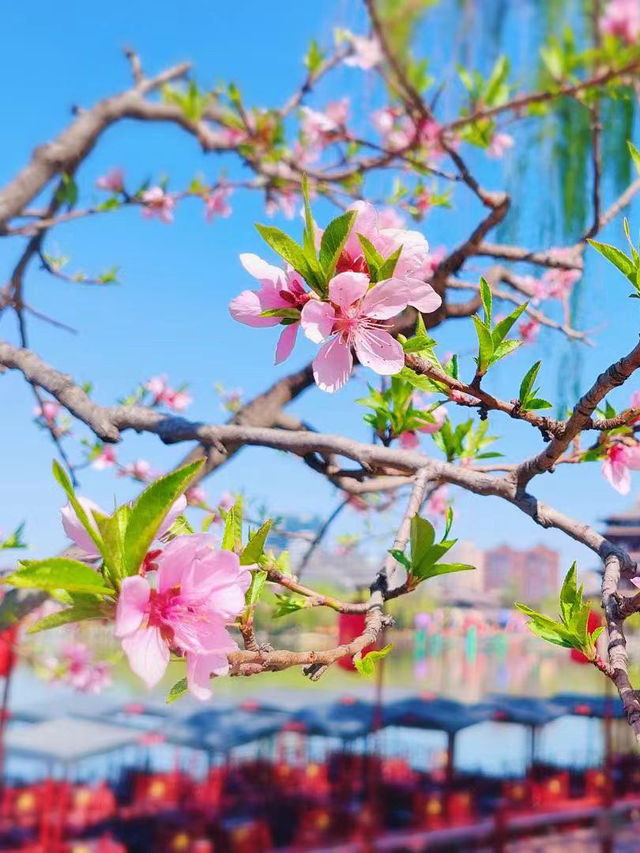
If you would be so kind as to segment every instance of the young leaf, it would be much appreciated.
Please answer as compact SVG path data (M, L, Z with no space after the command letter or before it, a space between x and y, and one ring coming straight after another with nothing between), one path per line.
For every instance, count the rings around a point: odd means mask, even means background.
M635 274L636 266L630 258L623 252L614 246L589 239L588 242L626 277L633 282Z
M480 282L480 290L484 311L484 321L487 327L491 327L492 317L492 294L488 283L484 277L481 277Z
M541 361L537 361L526 373L521 383L519 391L519 402L524 405L530 396L541 365Z
M324 231L321 240L319 259L327 282L333 277L337 264L351 229L357 211L348 211L331 221Z
M243 505L242 496L238 495L234 504L224 515L225 523L223 537L221 545L222 549L235 551L238 554L242 548L242 535Z
M528 303L523 303L506 317L496 324L492 332L492 340L495 349L504 341L508 333L527 307Z
M494 352L492 337L491 333L484 323L475 314L472 318L475 326L479 344L479 353L476 359L478 370L477 372L481 375L485 373L489 366Z
M411 562L412 568L419 565L423 560L425 555L433 544L435 537L435 530L432 524L427 520L415 514L410 521L410 542Z
M71 607L61 611L52 613L39 620L28 629L28 633L31 634L58 627L62 625L94 619L105 619L105 614L97 601L94 605L79 605Z
M389 644L379 650L373 650L369 652L363 657L358 655L354 656L353 661L357 671L362 675L369 678L373 677L375 674L377 662L385 658L391 650L393 645Z
M166 703L170 704L180 698L188 692L187 677L181 679L172 686L166 699Z
M136 574L144 559L167 513L175 501L185 490L203 464L201 459L158 479L146 488L133 504L124 536L124 574L129 575Z
M323 283L318 280L317 274L310 265L306 255L304 249L285 233L275 226L268 226L256 224L256 228L267 244L300 274L311 288L320 295L324 295Z
M249 539L247 544L240 555L240 565L246 565L257 564L264 553L264 545L272 523L272 520L267 520Z
M98 572L81 562L60 557L56 557L43 560L24 560L19 563L19 569L6 577L3 582L17 587L42 589L48 591L61 589L70 592L80 592L101 595L114 595L114 589L106 585L104 579Z

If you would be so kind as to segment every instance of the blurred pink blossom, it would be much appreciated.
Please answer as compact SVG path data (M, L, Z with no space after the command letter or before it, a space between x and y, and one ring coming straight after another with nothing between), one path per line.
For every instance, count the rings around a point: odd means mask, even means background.
M173 216L176 203L175 198L171 195L167 193L159 186L155 186L143 192L141 198L143 204L142 213L143 217L148 218L157 218L165 224L170 224L173 220Z
M124 172L121 167L111 168L104 176L99 177L96 181L96 186L101 189L115 193L122 192L124 185Z

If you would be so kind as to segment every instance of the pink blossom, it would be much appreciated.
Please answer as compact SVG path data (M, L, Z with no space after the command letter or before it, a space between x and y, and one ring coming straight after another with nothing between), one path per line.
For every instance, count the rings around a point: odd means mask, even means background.
M565 299L569 296L573 287L582 277L582 271L575 269L557 269L548 269L542 277L541 282L542 292L545 296L550 298Z
M93 660L89 648L82 642L69 642L61 648L63 673L60 679L75 689L85 693L96 694L100 693L103 688L110 686L112 682L109 665L105 662Z
M229 511L233 507L235 503L235 497L232 493L227 491L222 494L219 499L217 504L218 508L225 511Z
M184 411L192 401L190 394L185 389L175 390L169 386L167 374L164 374L159 376L153 377L145 383L145 389L151 393L154 397L153 404L158 405L163 404L173 411Z
M326 342L313 362L314 379L322 390L333 392L344 385L352 372L353 364L352 349L356 352L360 362L382 375L397 374L404 365L404 353L401 345L381 325L379 321L389 319L402 311L408 303L408 291L403 282L393 278L377 284L369 290L369 277L363 273L343 272L335 276L329 283L329 302L311 300L303 307L301 323L306 336L315 343Z
M301 130L307 144L312 147L325 145L342 132L348 118L349 110L349 98L344 98L339 101L329 103L324 112L318 111L305 106L301 108Z
M229 307L230 313L235 320L254 327L274 326L282 322L280 317L262 317L264 311L280 309L301 309L310 298L310 294L305 290L303 281L299 274L292 270L286 271L268 264L254 254L241 254L240 259L246 271L261 283L260 289L256 291L245 290L232 300ZM276 364L284 361L290 354L295 344L298 326L298 321L285 323L276 350Z
M205 217L209 222L213 222L216 216L226 218L231 215L232 210L228 200L232 192L231 188L222 186L216 188L211 191L205 200Z
M62 407L57 401L49 400L44 400L41 406L34 407L33 412L37 418L42 418L47 424L51 425L54 423L55 419L60 412Z
M422 188L416 196L415 199L415 206L421 215L423 216L431 209L432 203L432 196L428 189Z
M274 216L279 209L287 219L291 219L295 216L296 208L296 196L292 189L282 189L272 192L266 203L265 208L268 216Z
M378 226L382 229L402 229L405 224L405 218L393 208L388 207L378 211Z
M198 506L206 504L207 496L205 489L199 485L195 485L188 488L185 493L187 504L191 506Z
M368 239L385 258L402 248L393 274L394 280L401 280L407 287L409 294L408 304L425 313L431 313L441 305L441 298L424 279L431 267L428 242L419 231L396 228L380 227L379 215L372 205L361 200L351 205L349 210L356 210L356 216L337 266L338 273L349 270L357 272L369 272L358 236L360 234Z
M111 445L103 445L101 448L99 453L91 463L91 467L97 470L103 470L117 463L117 458L115 448Z
M143 204L142 215L146 218L151 218L156 217L165 224L170 224L173 220L173 213L175 208L176 202L174 197L166 192L159 186L155 186L143 192L141 198Z
M487 150L487 155L494 159L500 159L504 156L505 152L513 147L515 143L515 141L511 135L506 133L499 132L493 134Z
M128 476L140 482L148 482L152 480L154 476L154 473L150 463L143 458L122 467L122 469L118 472L119 476Z
M358 67L364 70L370 70L383 61L383 53L378 39L374 37L370 38L359 36L349 33L348 36L352 46L352 53L344 59L344 63L349 66L354 67Z
M640 469L640 444L632 447L618 443L614 443L607 448L606 457L602 463L601 470L604 477L610 484L615 489L621 494L625 495L630 492L631 482L630 469Z
M600 28L603 33L615 36L630 44L636 44L640 35L640 5L637 0L610 0L603 15L600 19Z
M204 533L191 536L178 536L167 545L157 560L157 586L151 587L148 576L127 577L123 580L116 613L116 634L120 639L132 669L150 688L156 685L166 671L171 652L185 656L187 665L187 681L189 689L197 698L206 699L211 695L209 683L211 675L223 675L228 673L228 654L238 648L225 626L237 617L245 606L245 594L252 580L249 570L240 566L238 556L230 551L215 551L211 537Z
M103 176L99 177L96 181L96 186L101 189L115 193L119 193L123 191L124 183L124 172L122 168L117 167L110 170Z
M416 432L412 430L408 430L401 433L399 437L399 444L402 449L409 450L413 450L418 448L420 443L419 438Z
M425 504L425 510L426 514L434 518L444 518L449 507L447 486L441 486L432 493Z
M630 401L630 408L640 408L640 391L634 391L631 396Z
M534 343L540 330L541 326L539 322L533 319L529 319L520 323L518 328L522 341L526 343Z
M439 431L443 426L447 416L447 411L446 406L440 405L429 413L434 418L433 422L426 422L421 426L419 427L419 431L429 434L433 434Z
M66 534L83 553L83 557L88 560L98 559L100 555L93 540L80 521L74 509L70 503L61 508L61 519L63 528ZM157 533L157 539L160 540L169 530L178 516L185 511L187 504L186 498L182 495L170 507ZM85 513L92 528L98 533L98 529L92 514L96 511L102 515L106 514L100 507L88 498L80 496L77 499Z

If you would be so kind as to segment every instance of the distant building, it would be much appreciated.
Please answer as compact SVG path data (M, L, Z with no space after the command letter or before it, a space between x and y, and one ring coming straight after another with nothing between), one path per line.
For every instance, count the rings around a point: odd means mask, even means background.
M609 516L603 519L606 526L603 534L609 541L626 549L633 560L640 561L640 497L635 505L624 513Z
M480 548L470 541L458 541L446 555L442 558L442 562L467 564L475 567L473 571L458 572L433 578L426 583L428 593L438 599L455 600L474 602L483 597L484 589L484 579L485 553Z
M559 586L559 553L541 545L528 549L519 550L503 545L485 552L484 577L484 592L503 592L508 595L514 595L527 602L534 601L556 594Z

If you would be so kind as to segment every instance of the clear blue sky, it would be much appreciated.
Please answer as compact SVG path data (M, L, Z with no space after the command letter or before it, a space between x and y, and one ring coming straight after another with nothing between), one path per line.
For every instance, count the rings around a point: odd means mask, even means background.
M261 198L239 192L232 198L234 216L208 226L197 203L182 203L172 227L142 221L135 209L58 228L46 248L71 256L70 268L95 273L116 263L121 269L121 286L99 289L65 284L33 269L27 280L27 300L80 331L75 337L32 320L31 345L56 366L94 384L97 400L110 402L153 374L167 372L176 384L188 380L195 402L188 415L214 422L224 417L212 387L216 381L252 394L309 359L313 349L302 342L286 365L272 367L276 332L239 327L227 314L228 300L251 283L238 261L240 251L263 251L251 223L265 219ZM0 141L0 182L7 182L35 145L50 138L69 121L71 105L85 106L129 84L128 68L120 53L123 44L134 45L149 72L190 58L203 85L235 79L249 104L281 104L303 77L302 57L313 36L328 44L337 22L360 32L363 20L358 2L193 2L182 6L117 0L92 12L77 1L58 6L36 0L29 4L10 4L3 12L5 83L0 91L0 112L5 130ZM0 377L1 440L0 445L0 527L6 531L25 518L34 555L46 555L64 543L57 515L61 495L49 476L52 447L46 436L31 425L32 395L16 374ZM200 154L193 140L174 128L130 123L110 130L80 170L79 181L84 199L97 198L92 182L111 166L121 165L134 182L167 173L172 188L181 189L198 170L209 180L218 177L221 161ZM330 487L296 460L268 450L249 449L206 483L212 497L226 489L241 490L268 503L273 512L327 512L338 499ZM638 335L638 302L627 300L624 282L598 258L590 257L587 282L590 295L583 323L598 330L599 350L584 352L583 388L602 365L633 347ZM592 557L553 532L545 533L515 510L493 499L459 496L457 535L488 545L505 541L526 545L541 541L560 547L566 560L585 557L584 566L593 564ZM601 479L597 465L567 468L535 482L535 493L570 513L594 522L605 513L624 508L636 497L621 498ZM364 389L364 374L345 391L332 397L311 389L292 409L322 429L366 438L359 408L351 403ZM491 386L501 397L514 397L522 374L537 357L547 359L541 380L547 394L554 395L560 355L567 347L557 336L543 332L538 346L525 348L498 370ZM432 245L452 245L468 231L479 212L463 193L459 210L433 212L422 226ZM358 70L344 68L310 101L320 105L345 91L357 101L356 118L379 103L379 95ZM168 469L188 448L164 448L155 439L130 435L119 453L124 462L144 455L159 469ZM87 471L82 476L82 491L107 506L134 494L134 487L107 474ZM492 427L505 436L499 447L509 455L536 450L538 435L522 426L493 417ZM443 351L457 348L470 375L472 342L470 324L459 324L437 335ZM517 188L522 209L535 209L548 188L544 173L541 180ZM447 55L436 21L423 40L433 62ZM471 156L487 185L499 188L501 167ZM0 241L0 262L7 276L17 256L18 243ZM14 319L6 315L0 322L0 336L15 340ZM535 7L524 3L518 12L520 28ZM621 231L609 228L608 239L621 243ZM637 231L639 211L637 204L630 218ZM338 530L346 530L352 520L345 518Z

